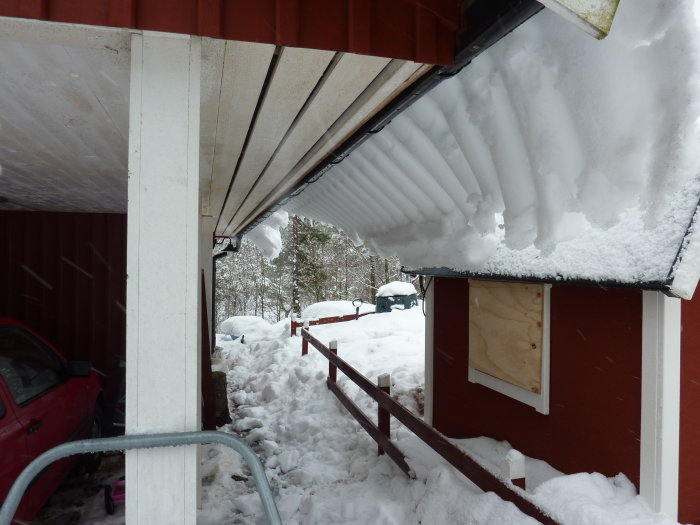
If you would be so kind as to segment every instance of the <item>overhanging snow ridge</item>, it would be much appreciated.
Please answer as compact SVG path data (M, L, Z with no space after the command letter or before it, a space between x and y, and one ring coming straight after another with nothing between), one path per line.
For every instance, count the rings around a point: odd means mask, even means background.
M685 0L668 7L647 0L621 3L612 33L605 41L596 42L547 11L540 13L477 58L459 74L433 89L285 206L286 210L338 226L379 254L399 256L404 265L415 267L445 267L494 275L573 278L638 283L666 282L700 195L699 119L700 115L700 40L693 2Z

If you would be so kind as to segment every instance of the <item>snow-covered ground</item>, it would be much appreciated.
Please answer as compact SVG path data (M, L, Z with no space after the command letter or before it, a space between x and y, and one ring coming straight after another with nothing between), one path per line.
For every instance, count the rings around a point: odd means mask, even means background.
M537 523L491 493L485 494L392 418L392 439L404 453L417 478L409 481L387 456L377 456L376 444L344 409L325 385L329 363L311 346L307 356L301 357L301 336L290 337L288 319L276 324L250 322L250 331L242 330L245 342L218 334L219 357L213 367L227 372L233 423L221 429L244 437L260 455L273 488L283 522L288 525L371 524L381 525L530 524ZM312 333L324 343L336 338L340 356L373 380L381 373L391 373L392 394L416 414L422 411L424 372L424 318L420 306L410 310L371 315L349 322L311 327ZM565 476L540 460L526 458L527 488L531 498L565 525L671 525L674 521L652 513L637 495L634 486L622 475L612 478L586 473ZM203 499L198 524L251 524L264 523L260 502L249 472L238 454L222 446L204 446L202 450ZM482 437L453 441L489 469L498 473L501 459L511 450L509 444ZM115 516L106 516L99 493L82 505L80 523L123 524L123 505L118 505ZM339 372L338 383L367 414L376 419L376 404ZM246 324L241 318L229 320L228 326ZM323 315L323 306L316 306L313 313ZM334 316L337 305L327 306Z
M255 335L246 335L245 344L220 339L221 359L214 367L227 371L234 419L231 429L247 439L261 456L276 494L283 523L292 524L526 524L536 523L491 493L485 494L392 418L392 438L406 456L418 479L409 481L387 456L377 456L376 445L325 387L328 363L312 346L307 356L301 357L301 338L289 336L289 320L270 326L266 334L256 324ZM373 380L381 373L391 373L393 395L417 414L422 410L422 388L424 381L424 319L421 308L367 316L356 321L311 327L312 333L324 343L336 338L340 356ZM538 503L566 524L594 525L627 524L671 524L673 520L651 513L623 474L613 478L587 473L565 476L541 461L526 459L527 489ZM239 480L248 474L235 453L216 447L206 447L203 467L206 483L200 523L256 523L262 509L250 481ZM509 444L485 438L454 440L459 446L493 471L498 471L501 460L510 450ZM376 404L339 372L338 383L367 414L376 419Z

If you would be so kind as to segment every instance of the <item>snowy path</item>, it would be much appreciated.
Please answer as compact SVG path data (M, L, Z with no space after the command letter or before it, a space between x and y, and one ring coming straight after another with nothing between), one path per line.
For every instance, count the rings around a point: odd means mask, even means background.
M378 525L421 524L531 524L536 522L492 494L483 493L392 418L392 439L405 454L418 479L408 481L386 456L377 457L376 445L325 387L328 366L326 360L311 347L308 356L301 357L301 337L289 337L289 321L246 334L245 344L221 340L223 360L216 367L227 371L235 418L231 429L245 437L261 455L274 488L283 521L288 524L374 524ZM424 320L420 308L364 317L357 321L312 327L311 332L322 341L338 340L339 355L371 379L384 372L392 373L392 393L409 408L417 413L424 379ZM528 487L542 506L557 514L563 523L587 525L619 523L633 525L671 524L671 520L652 514L635 494L635 489L625 477L607 478L596 473L565 476L539 460L527 459ZM234 454L209 446L203 472L210 481L204 493L204 510L200 514L200 524L229 523L254 524L261 511L258 498L249 483L230 478L246 474ZM509 444L484 438L454 441L486 466L497 471L501 459L510 449ZM369 416L376 419L376 404L339 372L338 383Z
M386 456L378 457L375 444L325 387L327 361L311 347L308 357L301 357L301 337L288 337L288 322L278 324L266 334L246 334L246 343L219 341L226 357L218 366L227 369L232 400L236 406L233 430L243 435L262 455L271 480L279 495L278 503L284 523L293 524L358 524L467 523L478 515L480 523L536 523L492 495L483 495L412 435L393 421L392 437L410 458L410 464L417 474L418 481L407 480ZM339 354L371 379L386 371L392 374L392 390L410 409L418 410L415 393L424 380L423 337L423 316L420 309L365 317L357 321L314 327L312 331L321 341L338 340ZM207 491L205 505L209 510L199 518L202 523L222 523L234 512L233 523L254 523L260 508L257 494L239 495L247 490L244 482L231 480L231 470L216 467L223 462L235 470L239 465L222 452L209 460L215 473L217 489ZM340 373L338 383L368 415L376 418L376 405Z

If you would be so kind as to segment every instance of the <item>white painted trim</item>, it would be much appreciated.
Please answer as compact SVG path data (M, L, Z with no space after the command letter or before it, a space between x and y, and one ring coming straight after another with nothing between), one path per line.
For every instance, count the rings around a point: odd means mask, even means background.
M658 291L643 291L642 363L642 400L640 466L640 494L654 511L663 513L677 521L678 507L679 443L680 429L680 356L681 307L680 299L668 297Z
M435 297L434 292L435 282L435 278L432 277L428 279L424 300L425 316L425 374L424 397L424 413L423 417L425 422L432 426L433 422L434 384L434 339Z
M535 393L492 376L468 366L468 381L482 385L530 406L545 415L549 415L550 368L550 314L551 310L550 301L551 284L544 284L543 309L543 342L541 372L541 385L539 394Z
M598 39L602 39L606 37L609 32L617 7L617 0L597 0L597 6L590 0L538 0L544 6L569 22L573 24L592 36Z
M199 38L151 32L132 35L129 148L127 278L127 392L126 433L199 430L201 418L201 388L200 229L199 128L201 48ZM132 524L167 523L193 525L196 521L198 485L198 465L197 446L126 451L126 522Z
M700 208L695 213L689 233L684 240L682 249L680 255L680 259L675 266L673 274L673 280L668 290L674 295L683 299L691 300L700 279L700 226Z

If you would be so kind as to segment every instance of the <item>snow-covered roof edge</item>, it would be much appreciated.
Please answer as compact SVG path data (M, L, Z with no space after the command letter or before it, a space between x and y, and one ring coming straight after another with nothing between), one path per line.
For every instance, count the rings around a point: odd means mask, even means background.
M629 282L610 280L600 280L585 278L573 278L558 276L523 275L492 273L483 273L440 267L424 267L420 268L408 267L402 267L401 272L410 275L421 275L433 277L444 277L465 278L478 280L493 281L515 282L594 286L608 288L631 288L672 293L670 289L670 282L659 281Z
M455 276L616 286L670 291L673 280L693 272L687 231L700 196L699 155L695 145L699 136L698 57L697 19L691 1L684 0L669 11L649 1L628 4L613 39L602 43L585 40L544 12L476 60L455 78L435 89L359 148L308 191L296 197L289 210L339 227L381 256L398 255L407 268L454 268ZM505 200L505 213L496 213L497 230L481 221L494 206L484 196L495 195ZM505 96L492 100L505 86L513 93L533 92L534 97L519 97L516 108ZM489 159L499 161L496 172L500 193L485 185L491 181ZM452 176L437 197L428 199L442 188L423 182L437 179L435 174ZM696 283L685 282L681 290L680 280L673 283L675 292L688 297ZM659 112L658 98L674 102L675 113ZM530 173L533 187L528 195L525 176L512 180L511 173ZM486 147L477 148L469 137L476 134ZM553 111L558 95L562 111ZM420 162L403 162L413 154ZM493 108L500 108L500 118L495 118ZM687 259L679 264L679 251ZM465 224L476 230L463 232Z
M691 300L700 279L700 228L698 223L700 219L700 203L699 203L683 242L670 276L669 291L672 294L683 299Z

